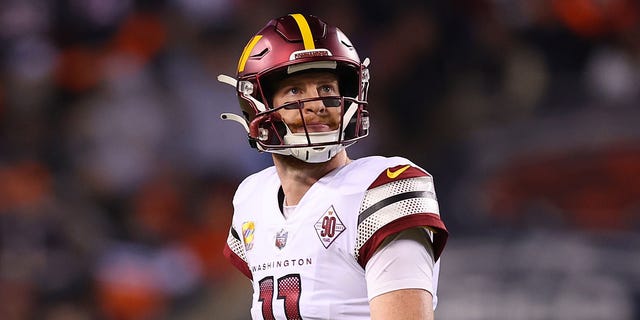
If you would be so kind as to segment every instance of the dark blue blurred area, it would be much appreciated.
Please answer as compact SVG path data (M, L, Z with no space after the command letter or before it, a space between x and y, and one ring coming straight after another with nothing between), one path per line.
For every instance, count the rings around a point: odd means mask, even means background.
M516 0L390 1L114 0L2 0L0 8L0 319L60 320L197 319L248 319L250 285L221 255L232 213L231 198L240 179L271 164L270 156L251 150L239 126L218 120L220 112L238 112L234 90L216 81L217 74L234 75L240 52L251 36L272 18L294 12L312 13L341 28L358 48L361 58L371 57L371 136L349 149L351 156L400 155L411 159L434 175L442 214L452 234L442 259L437 319L640 319L640 38L640 3L633 0Z

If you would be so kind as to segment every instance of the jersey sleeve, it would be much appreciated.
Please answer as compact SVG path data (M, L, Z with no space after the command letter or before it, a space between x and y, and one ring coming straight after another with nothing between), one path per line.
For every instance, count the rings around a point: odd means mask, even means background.
M433 256L432 244L423 229L412 228L412 229L402 231L388 238L385 242L373 255L365 267L365 276L369 301L379 295L401 289L413 288L427 290L434 298L435 303L438 273L434 272L435 262Z
M247 277L252 280L252 275L248 266L246 258L244 245L239 235L233 226L230 229L226 244L223 250L223 254L231 263L234 266ZM254 230L247 230L247 232L251 232Z
M448 235L446 227L441 219L432 176L417 167L407 164L388 168L379 175L367 189L359 210L355 254L359 264L364 267L376 250L388 236L410 228L421 227L428 229L433 245L434 261L438 260L444 248Z

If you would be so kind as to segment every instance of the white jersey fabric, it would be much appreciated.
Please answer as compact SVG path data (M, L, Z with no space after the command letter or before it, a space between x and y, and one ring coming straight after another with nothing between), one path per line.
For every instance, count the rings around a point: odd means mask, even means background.
M252 319L369 319L369 300L365 267L388 236L414 228L430 230L421 234L432 243L433 258L437 261L446 242L447 232L440 218L432 177L421 168L401 157L369 157L356 160L327 174L312 186L297 205L289 218L285 219L280 209L278 195L281 184L274 166L250 176L241 183L234 197L234 215L224 255L252 281L254 291L251 311ZM437 268L434 268L432 283L437 283Z
M428 291L433 296L433 309L437 304L437 282L440 261L434 263L431 240L425 236L425 229L412 228L400 232L396 235L389 236L389 241L376 251L365 267L365 276L369 300L379 295L399 289L422 289Z

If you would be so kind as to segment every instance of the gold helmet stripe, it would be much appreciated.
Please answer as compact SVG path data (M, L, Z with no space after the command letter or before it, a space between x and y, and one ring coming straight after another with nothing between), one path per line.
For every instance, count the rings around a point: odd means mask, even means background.
M245 47L240 58L238 65L238 72L243 72L247 61L252 50L257 43L262 37L262 35L255 35L249 42Z
M296 21L301 32L302 37L305 50L311 50L315 49L315 46L312 34L308 23L304 16L300 14L290 14Z

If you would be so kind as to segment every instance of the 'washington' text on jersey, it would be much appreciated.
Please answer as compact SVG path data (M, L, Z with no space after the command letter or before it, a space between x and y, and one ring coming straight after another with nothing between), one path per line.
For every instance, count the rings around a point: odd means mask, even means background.
M298 259L292 259L280 260L272 261L250 266L252 272L261 271L266 271L272 268L280 268L294 266L312 265L312 258L306 258L304 259L300 258Z

